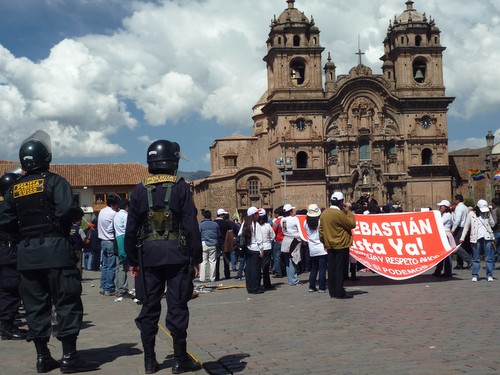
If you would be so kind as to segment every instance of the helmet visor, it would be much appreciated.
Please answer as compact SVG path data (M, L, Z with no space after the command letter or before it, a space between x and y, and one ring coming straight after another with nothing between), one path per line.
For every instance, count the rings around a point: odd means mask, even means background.
M51 139L48 133L43 130L38 130L35 132L21 143L24 144L27 142L32 141L38 141L43 144L48 152L48 153L52 153L51 148Z

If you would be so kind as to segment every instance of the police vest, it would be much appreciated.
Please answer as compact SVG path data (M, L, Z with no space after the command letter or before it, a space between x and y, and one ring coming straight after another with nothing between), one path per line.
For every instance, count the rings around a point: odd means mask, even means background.
M54 213L55 211L53 203L46 193L46 183L51 174L48 171L40 174L31 174L24 177L12 187L12 195L18 216L19 231L23 237L34 237L57 232L56 219Z
M143 229L142 241L147 241L166 240L179 240L181 248L185 246L185 239L180 220L170 209L170 199L173 186L179 181L178 176L160 174L145 178L142 183L147 192L148 204L148 220L147 224ZM164 201L166 207L159 209L154 209L152 192L159 183L166 189Z

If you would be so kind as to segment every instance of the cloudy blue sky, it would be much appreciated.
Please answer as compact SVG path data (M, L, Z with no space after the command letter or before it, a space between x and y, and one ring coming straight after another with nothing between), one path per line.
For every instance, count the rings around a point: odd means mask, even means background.
M209 170L208 154L210 146L215 139L237 133L250 135L252 107L265 90L266 76L264 58L270 21L287 7L286 0L260 0L244 1L222 0L0 0L0 130L5 142L0 149L0 160L16 160L20 142L38 128L47 130L52 137L54 163L80 163L145 162L145 150L152 139L165 138L179 142L189 161L182 161L180 169L186 171ZM485 134L492 129L500 142L500 52L500 2L496 0L471 0L458 2L454 0L415 0L414 9L434 18L442 33L442 44L448 48L444 53L444 74L447 95L457 97L449 109L449 149L485 147ZM357 63L358 33L365 56L363 62L377 74L381 73L382 44L390 21L406 9L405 0L297 0L294 5L314 20L321 31L321 43L324 48L323 64L329 51L339 74L345 74Z

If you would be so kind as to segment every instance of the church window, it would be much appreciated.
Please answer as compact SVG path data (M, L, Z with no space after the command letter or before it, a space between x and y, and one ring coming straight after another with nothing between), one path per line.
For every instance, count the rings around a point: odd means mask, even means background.
M415 44L416 46L420 46L422 41L422 37L419 35L418 34L415 38Z
M313 37L312 42L313 40L313 45L316 45L317 43L317 38L315 37Z
M293 40L293 45L296 46L300 46L300 36L298 35L294 35Z
M433 157L432 150L427 148L422 151L422 165L431 165L433 164L432 157Z
M302 60L298 59L296 59L291 62L290 67L290 73L293 84L294 83L297 85L302 85L304 82L305 68L305 64Z
M237 157L233 156L227 156L229 157L225 157L225 166L228 167L236 167L237 165Z
M281 45L282 42L281 37L278 37L278 45Z
M248 188L248 194L251 195L259 195L259 180L257 179L250 179L247 184Z
M359 141L359 159L362 160L369 160L371 159L370 154L370 144L368 140L367 139L363 139Z
M302 151L297 153L297 158L296 156L297 164L297 168L307 168L308 166L308 156L306 152Z

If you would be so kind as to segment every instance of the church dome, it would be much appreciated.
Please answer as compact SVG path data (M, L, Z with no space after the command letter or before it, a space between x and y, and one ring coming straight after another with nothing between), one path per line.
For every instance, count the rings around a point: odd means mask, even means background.
M288 6L288 8L284 10L278 18L277 20L278 24L291 23L309 23L309 22L308 18L304 15L304 13L295 8L294 5L295 0L287 0Z
M422 14L416 11L413 7L413 5L414 1L408 0L410 1L406 1L406 3L407 9L399 16L394 20L394 24L405 24L413 22L426 22L427 20L424 14Z

